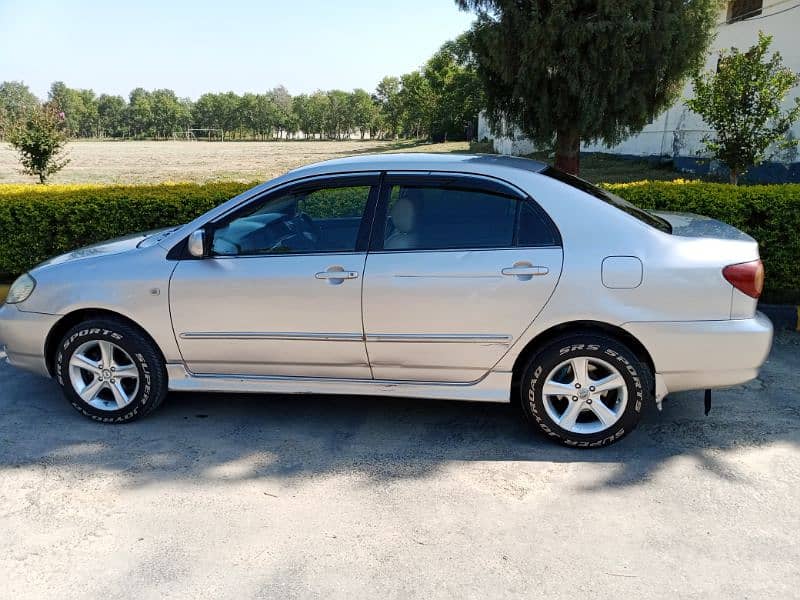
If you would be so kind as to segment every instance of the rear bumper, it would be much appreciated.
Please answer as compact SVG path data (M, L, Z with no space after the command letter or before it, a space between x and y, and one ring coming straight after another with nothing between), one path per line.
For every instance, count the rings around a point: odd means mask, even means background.
M13 366L49 377L44 354L45 343L48 333L60 317L55 315L20 311L16 305L2 304L0 308L0 347L4 347L7 357L7 361Z
M715 321L670 322L644 322L628 323L622 326L640 341L650 353L654 363L656 372L669 392L696 389L705 389L731 386L744 383L756 377L771 348L773 335L773 326L769 319L760 312L750 319Z

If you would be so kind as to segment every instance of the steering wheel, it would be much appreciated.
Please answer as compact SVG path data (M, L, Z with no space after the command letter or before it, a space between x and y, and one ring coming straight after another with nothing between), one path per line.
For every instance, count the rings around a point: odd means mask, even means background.
M321 235L321 231L319 227L310 217L307 213L301 212L297 214L296 218L301 221L305 226L307 231L311 236L311 241L316 245Z

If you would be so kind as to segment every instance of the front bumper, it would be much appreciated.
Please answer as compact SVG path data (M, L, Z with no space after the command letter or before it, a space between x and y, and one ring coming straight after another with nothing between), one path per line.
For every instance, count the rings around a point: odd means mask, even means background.
M753 318L719 321L665 322L640 322L628 323L622 326L643 344L652 357L658 379L662 381L668 392L725 387L742 384L756 377L772 346L773 328L771 321L759 311Z
M0 347L4 347L7 357L7 361L13 366L49 377L45 356L45 342L48 334L60 317L56 315L20 311L16 305L2 304L0 308Z

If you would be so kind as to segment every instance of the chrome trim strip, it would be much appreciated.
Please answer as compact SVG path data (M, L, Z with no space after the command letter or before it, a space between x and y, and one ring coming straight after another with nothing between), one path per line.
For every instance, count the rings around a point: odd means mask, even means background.
M292 332L184 332L179 335L180 339L227 340L281 340L318 341L354 341L363 342L364 340L362 333L314 333Z
M419 343L488 343L509 345L512 339L511 335L495 334L441 334L437 335L423 334L370 334L365 337L367 342Z
M510 335L494 334L372 334L365 336L359 333L314 333L292 332L186 332L179 334L180 339L193 340L273 340L284 341L288 340L307 341L342 341L408 343L467 343L498 344L509 345L513 339Z

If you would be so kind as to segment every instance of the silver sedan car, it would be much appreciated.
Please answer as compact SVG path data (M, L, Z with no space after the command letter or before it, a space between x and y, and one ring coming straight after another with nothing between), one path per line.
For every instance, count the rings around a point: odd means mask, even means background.
M634 429L646 404L659 403L669 392L730 386L755 378L772 344L772 324L755 309L764 279L756 241L729 225L697 215L646 212L584 181L535 161L497 156L404 154L351 157L303 167L248 191L181 227L106 242L53 258L16 280L0 310L0 338L11 364L56 379L74 408L97 422L122 423L146 415L159 406L169 390L309 394L353 394L518 403L533 427L570 446L591 447L613 443Z

